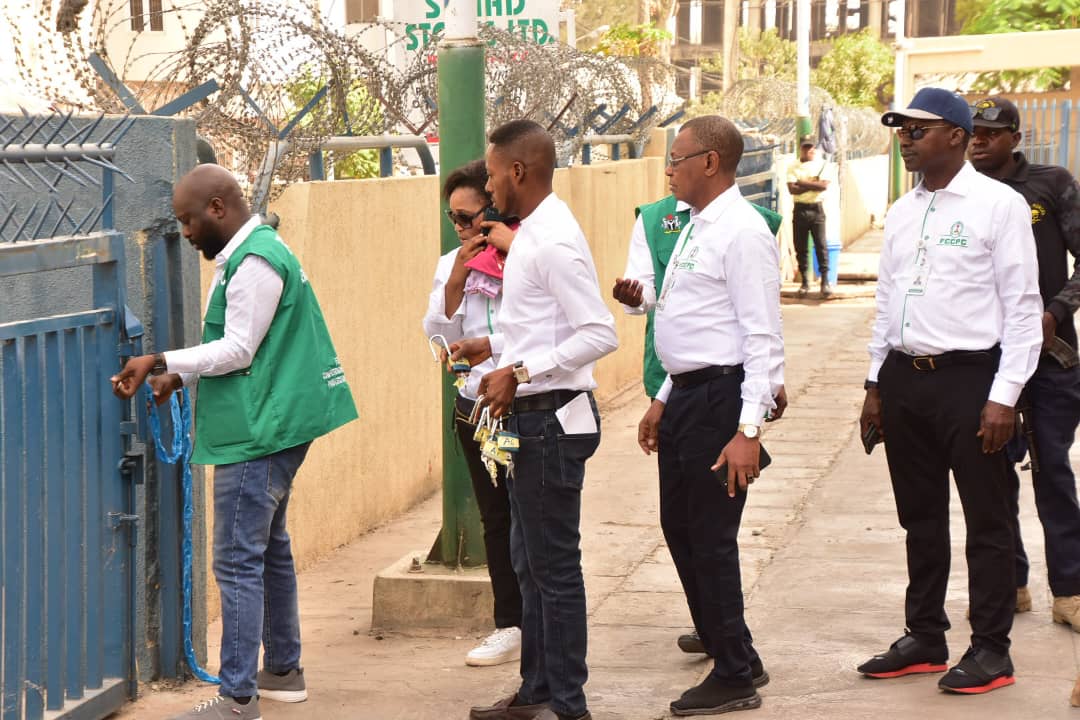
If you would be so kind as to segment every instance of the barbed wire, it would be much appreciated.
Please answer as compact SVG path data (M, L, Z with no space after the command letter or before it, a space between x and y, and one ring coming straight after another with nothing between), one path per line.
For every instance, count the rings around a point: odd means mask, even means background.
M288 131L290 151L277 168L274 190L307 176L306 156L331 136L397 134L438 135L436 35L429 46L415 49L403 23L375 22L348 34L324 22L313 2L268 3L255 0L162 0L160 16L132 19L129 0L98 0L90 18L82 17L70 0L23 1L4 7L9 25L33 16L37 33L15 49L20 79L39 96L70 107L118 112L125 110L121 97L89 68L88 57L97 52L148 112L213 79L219 90L182 113L196 121L198 132L212 143L222 161L250 180L285 127L322 86L326 95ZM627 133L642 141L653 127L680 107L672 69L654 59L606 57L576 50L558 42L539 45L519 35L484 25L479 36L486 46L487 129L512 119L531 118L550 128L564 157L576 151L592 129L614 115L605 133ZM163 38L183 38L180 48L162 47ZM43 52L60 62L36 62ZM165 34L147 29L149 25L169 29Z
M738 81L726 94L709 94L688 113L692 115L715 112L738 121L743 128L779 143L794 141L797 91L795 82L768 78ZM838 137L840 124L846 124L846 138L840 152L874 154L886 152L890 138L888 129L881 125L879 112L867 107L850 107L839 105L826 90L812 85L810 93L810 115L816 120L826 106L832 109Z

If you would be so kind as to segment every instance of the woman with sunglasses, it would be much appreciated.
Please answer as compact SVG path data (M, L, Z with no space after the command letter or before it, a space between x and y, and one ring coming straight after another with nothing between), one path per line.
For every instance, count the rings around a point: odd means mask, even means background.
M515 233L503 222L485 220L485 211L491 207L492 199L485 188L488 178L484 162L478 159L457 169L446 178L443 194L449 206L447 214L461 242L461 246L442 256L437 266L428 308L423 323L426 336L443 335L449 343L468 337L492 335L498 331L498 317L501 301L501 256L488 249L488 243L505 254ZM467 654L466 665L491 666L516 660L520 657L522 603L519 586L510 559L510 509L505 480L505 470L501 465L494 485L481 459L479 443L474 440L475 425L469 423L482 375L495 369L499 358L495 357L473 367L457 398L455 418L456 429L468 466L483 526L488 568L493 590L495 631Z

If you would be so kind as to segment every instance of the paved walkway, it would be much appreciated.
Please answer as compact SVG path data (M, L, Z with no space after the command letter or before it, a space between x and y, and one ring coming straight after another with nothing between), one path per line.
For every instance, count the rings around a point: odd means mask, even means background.
M1080 635L1051 622L1040 531L1027 487L1023 500L1025 542L1031 554L1035 611L1018 617L1013 636L1018 685L980 697L948 697L936 690L936 676L874 682L860 677L852 668L902 633L905 578L903 547L880 448L868 458L855 440L872 300L856 299L823 304L785 304L790 407L785 418L768 429L764 441L775 461L751 490L740 537L749 622L773 683L763 689L764 706L745 717L783 720L921 718L970 720L1080 719L1080 709L1068 708L1068 695L1077 672ZM651 720L667 717L667 704L709 670L705 661L680 653L673 641L689 624L688 612L658 526L655 460L644 457L636 444L636 424L646 405L636 390L622 397L622 405L604 409L602 446L589 464L583 500L583 553L590 612L589 683L586 688L595 720ZM439 527L440 503L436 496L403 517L363 537L300 577L305 667L312 699L297 706L263 702L265 720L440 720L466 718L468 707L512 692L517 686L516 667L467 668L462 660L477 638L369 635L373 575L414 548L428 546ZM947 606L956 626L949 637L954 662L967 646L965 571L962 520L957 506L954 515L954 567ZM152 690L118 717L151 720L170 717L214 690L191 682L178 690ZM210 626L212 658L220 626Z

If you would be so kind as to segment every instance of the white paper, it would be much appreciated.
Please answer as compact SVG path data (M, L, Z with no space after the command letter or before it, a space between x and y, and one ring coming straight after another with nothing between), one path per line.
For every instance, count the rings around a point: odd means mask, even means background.
M597 432L597 425L587 393L582 392L571 401L555 411L556 415L564 434L588 434Z

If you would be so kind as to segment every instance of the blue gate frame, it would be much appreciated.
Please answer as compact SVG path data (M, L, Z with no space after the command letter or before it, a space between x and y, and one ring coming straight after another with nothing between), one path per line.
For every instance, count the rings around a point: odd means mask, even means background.
M52 143L68 125L71 117L31 122L0 142L0 181L9 181L0 210L0 286L10 286L17 276L89 267L88 310L39 316L0 325L0 720L97 720L113 712L135 693L133 559L138 517L134 515L132 464L128 455L135 429L130 405L112 396L107 378L120 367L121 358L138 350L137 333L129 332L124 302L124 237L112 229L113 143L85 143L97 124L85 126L65 142ZM68 228L75 234L38 239L43 228L51 226L52 233ZM78 223L71 207L89 202L91 209ZM76 164L101 170L100 179ZM44 188L27 179L42 179Z

